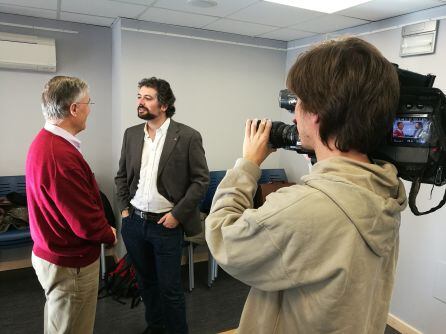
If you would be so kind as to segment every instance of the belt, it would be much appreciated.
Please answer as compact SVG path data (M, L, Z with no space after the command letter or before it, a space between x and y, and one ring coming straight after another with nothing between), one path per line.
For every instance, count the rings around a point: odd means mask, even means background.
M142 219L145 220L157 221L167 213L168 212L160 213L155 213L142 211L136 208L134 208L133 213L135 214Z

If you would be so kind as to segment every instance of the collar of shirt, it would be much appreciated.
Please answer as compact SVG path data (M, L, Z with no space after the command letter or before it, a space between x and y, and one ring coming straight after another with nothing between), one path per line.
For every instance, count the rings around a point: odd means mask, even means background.
M69 142L80 152L81 152L80 145L81 145L81 141L70 133L64 129L47 121L45 124L44 129L54 134L63 138Z
M170 124L170 118L167 118L163 124L156 130L156 137L160 135L164 135L168 132L167 131ZM145 140L147 140L150 138L149 135L147 128L147 122L145 126L144 125Z

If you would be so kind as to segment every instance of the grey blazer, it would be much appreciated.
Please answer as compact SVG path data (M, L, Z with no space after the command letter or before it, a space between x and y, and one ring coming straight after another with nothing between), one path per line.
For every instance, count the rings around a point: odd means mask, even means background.
M160 160L158 169L157 184L159 193L174 204L172 214L182 225L187 236L191 236L201 232L201 226L198 206L206 191L209 181L209 174L201 137L199 132L183 124L176 122L171 119ZM118 172L115 181L117 188L117 198L120 211L130 206L130 201L135 195L139 181L142 152L144 140L144 129L145 123L125 129Z

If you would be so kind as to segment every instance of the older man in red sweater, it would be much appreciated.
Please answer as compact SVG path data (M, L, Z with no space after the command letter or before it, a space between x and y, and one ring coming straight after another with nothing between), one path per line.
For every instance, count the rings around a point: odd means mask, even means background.
M91 104L87 84L78 78L62 76L56 76L47 83L42 94L42 108L46 123L44 127L36 136L29 149L26 164L26 184L31 233L34 243L32 257L32 263L46 296L44 327L44 333L93 333L98 288L100 243L116 244L116 230L108 225L103 209L98 188L93 173L81 153L79 140L74 136L85 128Z

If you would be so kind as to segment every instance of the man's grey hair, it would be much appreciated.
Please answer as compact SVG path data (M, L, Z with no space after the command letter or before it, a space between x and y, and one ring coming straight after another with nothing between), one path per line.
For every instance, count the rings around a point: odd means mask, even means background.
M71 104L78 102L88 93L88 87L87 83L80 79L75 77L63 76L55 76L47 82L43 91L41 101L42 111L46 120L61 120L69 116L69 109Z

